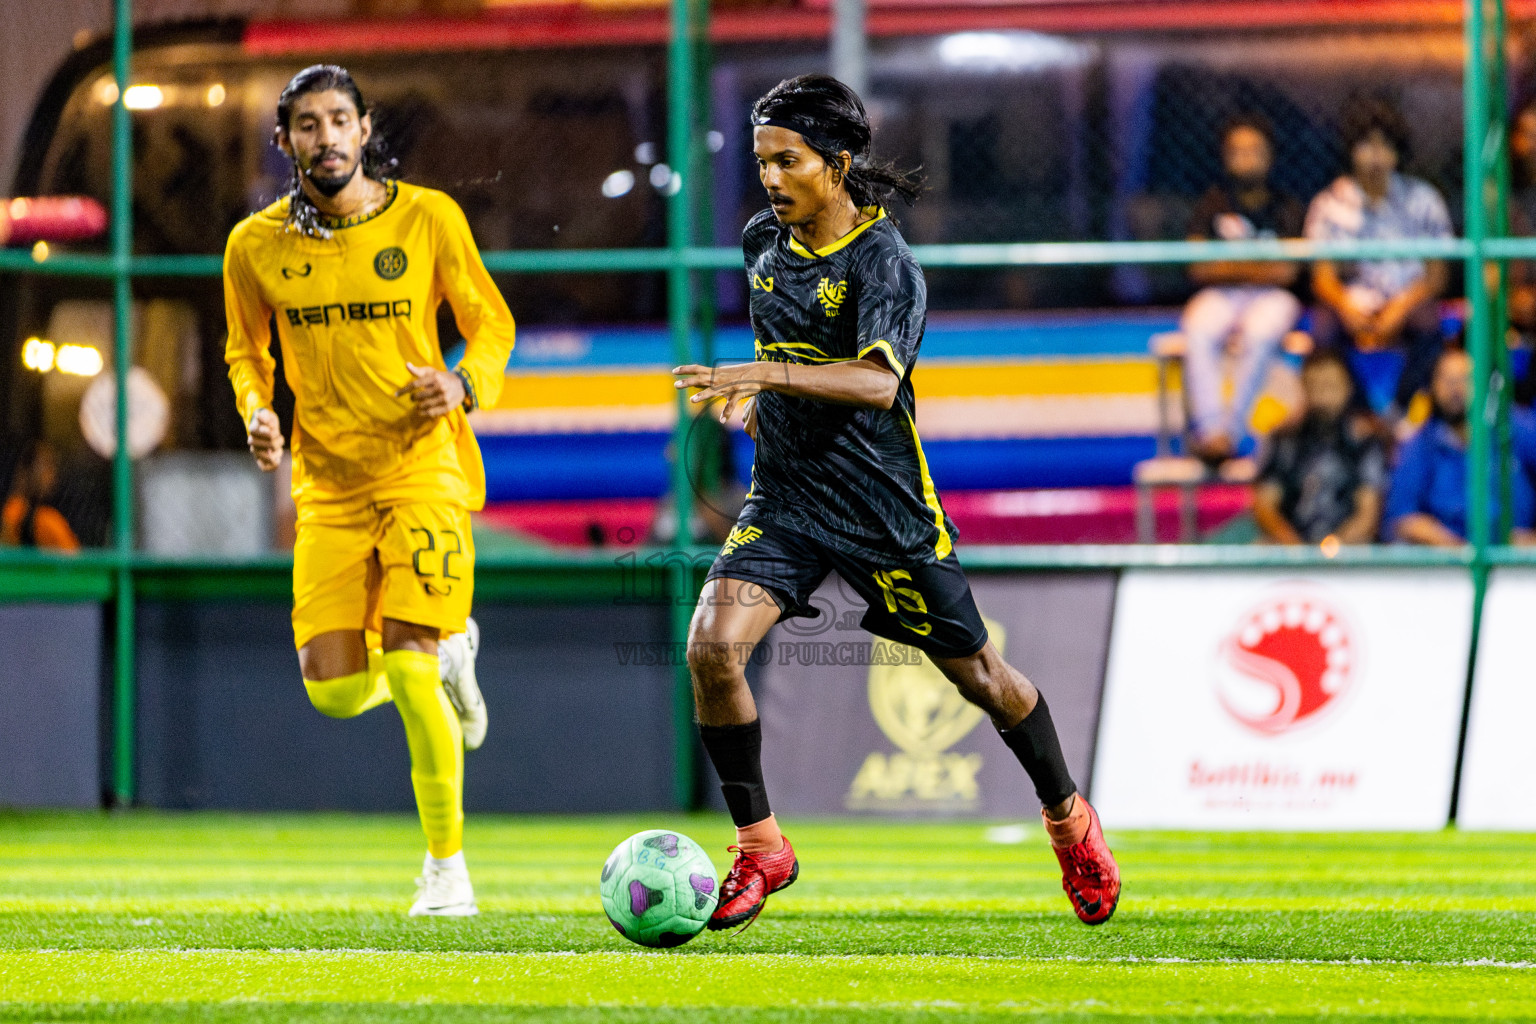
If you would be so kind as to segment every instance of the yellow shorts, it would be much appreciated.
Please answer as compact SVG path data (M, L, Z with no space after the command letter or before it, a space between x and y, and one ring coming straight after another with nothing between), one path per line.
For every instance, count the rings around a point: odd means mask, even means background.
M292 619L297 649L325 632L366 630L380 633L385 618L439 629L442 636L464 631L471 607L474 583L474 548L469 516L462 507L446 504L414 503L381 508L371 505L344 516L299 520L294 552Z

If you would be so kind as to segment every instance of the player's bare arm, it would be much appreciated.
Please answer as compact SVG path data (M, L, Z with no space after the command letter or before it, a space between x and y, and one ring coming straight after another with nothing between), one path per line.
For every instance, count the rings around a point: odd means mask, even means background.
M891 409L901 382L880 356L820 365L797 364L763 361L716 367L689 364L673 369L677 389L702 388L690 400L697 404L724 397L725 404L720 417L722 422L727 422L737 405L763 391L772 391L786 395L860 407Z

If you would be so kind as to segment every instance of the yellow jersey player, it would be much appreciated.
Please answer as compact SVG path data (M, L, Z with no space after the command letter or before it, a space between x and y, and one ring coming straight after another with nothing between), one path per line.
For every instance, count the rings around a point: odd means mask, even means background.
M498 397L514 338L514 320L483 264L461 209L443 193L387 179L363 97L348 71L319 64L296 74L279 97L275 141L295 165L291 194L237 225L228 240L224 268L230 374L253 454L262 470L278 467L284 443L272 405L274 381L269 325L275 319L287 379L296 397L293 432L293 495L298 509L292 621L304 685L315 708L329 716L345 719L392 699L406 728L414 793L429 847L412 915L466 916L478 912L462 851L463 753L483 741L487 719L473 669L478 636L470 615L475 558L469 513L484 504L484 467L465 413ZM446 298L468 345L457 371L446 370L436 329L437 308Z

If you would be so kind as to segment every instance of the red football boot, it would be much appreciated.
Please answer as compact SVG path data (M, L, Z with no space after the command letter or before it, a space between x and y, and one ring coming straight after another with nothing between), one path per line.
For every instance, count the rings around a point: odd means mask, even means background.
M1067 847L1052 846L1063 873L1063 889L1067 893L1080 920L1089 925L1101 924L1112 916L1117 906L1121 885L1118 867L1104 838L1099 819L1093 808L1079 795L1089 817L1088 831L1082 841Z
M727 848L737 854L734 864L722 883L718 904L707 925L710 930L722 930L750 924L762 909L768 895L788 887L798 877L798 862L788 838L784 837L782 850L769 854L749 854L734 845Z

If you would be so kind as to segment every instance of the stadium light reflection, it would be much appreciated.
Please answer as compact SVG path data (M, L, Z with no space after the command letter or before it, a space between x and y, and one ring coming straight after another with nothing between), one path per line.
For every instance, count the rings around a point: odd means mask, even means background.
M66 344L59 347L55 360L55 366L62 373L85 377L93 377L99 374L104 367L104 360L100 351L93 346L72 344Z
M1011 70L1016 71L1073 66L1081 63L1089 53L1089 48L1066 40L1033 32L961 32L944 36L937 44L937 54L941 63L951 67L978 70Z
M613 172L604 179L601 188L602 194L608 198L617 198L627 194L633 189L635 182L635 175L627 169L621 169Z
M227 92L225 86L221 83L215 83L209 87L206 93L206 102L209 107L216 107L220 106L224 103L227 96Z
M161 87L154 85L136 85L128 87L123 96L124 106L131 110L150 110L158 108L163 104L165 97Z
M50 371L55 366L56 347L49 341L36 337L31 337L24 342L21 354L22 364L27 369L42 373Z

